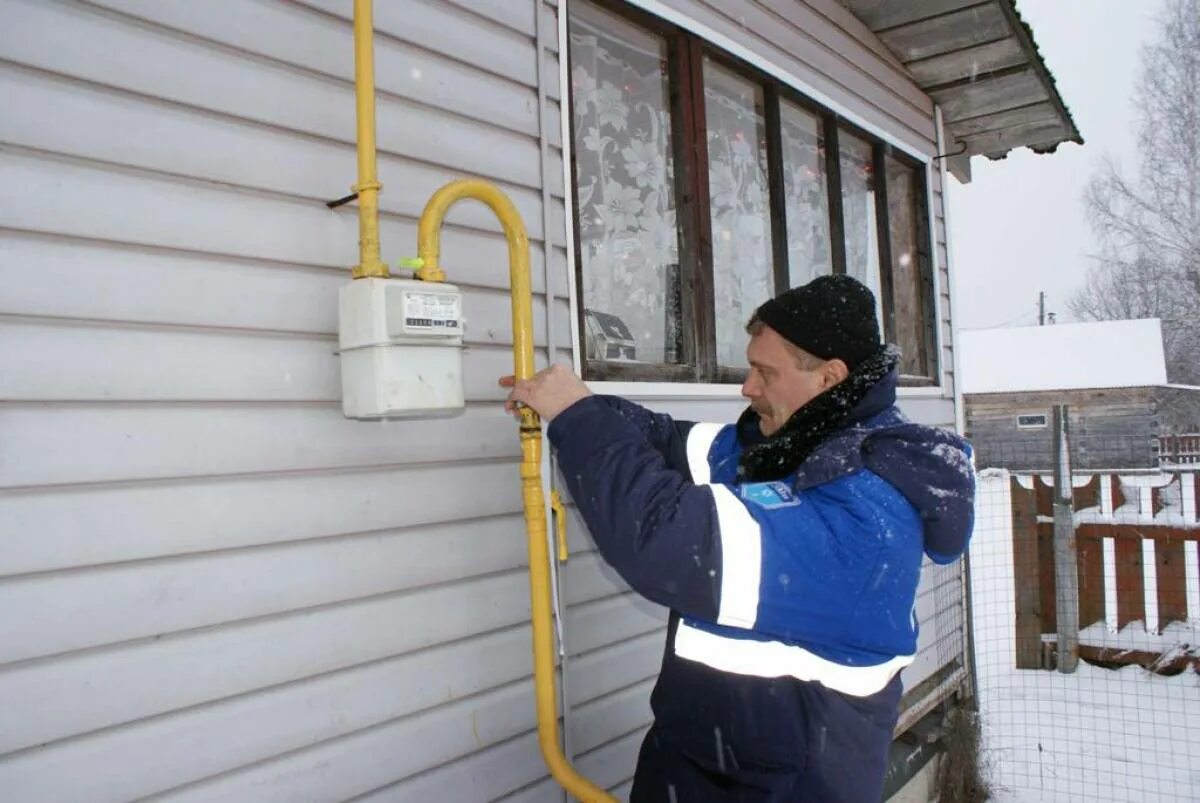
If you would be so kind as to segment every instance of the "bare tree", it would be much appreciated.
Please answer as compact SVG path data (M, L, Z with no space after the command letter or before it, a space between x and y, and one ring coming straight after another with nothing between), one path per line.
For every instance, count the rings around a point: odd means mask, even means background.
M1085 285L1068 303L1079 318L1097 320L1154 317L1162 318L1169 380L1200 385L1200 0L1167 0L1156 40L1142 49L1140 74L1134 103L1139 115L1138 139L1139 163L1136 178L1127 178L1116 164L1107 158L1085 192L1084 203L1100 249Z

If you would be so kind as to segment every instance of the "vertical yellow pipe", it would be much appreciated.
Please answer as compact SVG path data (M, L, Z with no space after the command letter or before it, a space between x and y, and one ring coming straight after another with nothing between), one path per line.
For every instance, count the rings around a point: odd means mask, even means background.
M539 745L552 776L571 794L583 802L614 801L605 791L578 773L564 756L560 745L555 687L555 664L552 596L545 510L541 476L542 437L538 413L527 407L520 410L521 478L529 553L535 687ZM422 267L417 271L418 279L443 282L445 276L439 265L441 224L450 205L467 197L484 203L500 218L508 243L514 341L514 375L525 380L534 374L532 301L527 233L518 212L509 199L493 185L479 180L459 180L442 187L431 197L422 214L418 229L418 254Z
M355 0L353 32L354 40L357 136L358 182L351 189L358 194L360 243L360 263L351 271L354 278L372 277L385 278L390 275L380 256L378 197L382 187L377 178L376 167L375 101L372 0Z

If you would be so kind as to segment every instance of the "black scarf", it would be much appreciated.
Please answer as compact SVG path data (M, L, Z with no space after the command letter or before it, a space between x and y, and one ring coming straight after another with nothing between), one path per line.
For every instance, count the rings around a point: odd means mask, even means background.
M737 423L737 431L744 448L739 461L738 478L743 481L760 482L780 479L789 475L831 434L845 426L854 410L870 390L895 367L899 359L899 352L893 347L881 347L877 352L863 361L844 380L799 408L780 429L769 437L762 438L758 414L748 407Z

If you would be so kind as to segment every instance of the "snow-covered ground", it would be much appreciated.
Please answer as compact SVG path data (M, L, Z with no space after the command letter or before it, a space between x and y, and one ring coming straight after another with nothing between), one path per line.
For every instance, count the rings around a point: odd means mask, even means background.
M1139 803L1200 802L1200 676L1191 671L1171 678L1155 675L1135 666L1113 671L1081 663L1074 674L1014 669L1015 620L1010 507L1007 472L988 471L981 473L975 537L970 551L977 671L983 728L983 754L996 800L1005 803L1041 803L1051 801L1135 801ZM1169 640L1187 649L1200 644L1200 623L1172 624L1162 635L1147 639L1139 621L1105 639L1124 646Z

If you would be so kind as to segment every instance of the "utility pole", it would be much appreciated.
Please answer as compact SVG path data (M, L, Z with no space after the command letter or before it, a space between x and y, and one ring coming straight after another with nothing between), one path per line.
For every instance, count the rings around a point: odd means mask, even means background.
M1044 291L1040 291L1039 294L1039 307L1038 326L1044 326L1046 318L1045 303L1045 299L1046 295Z

